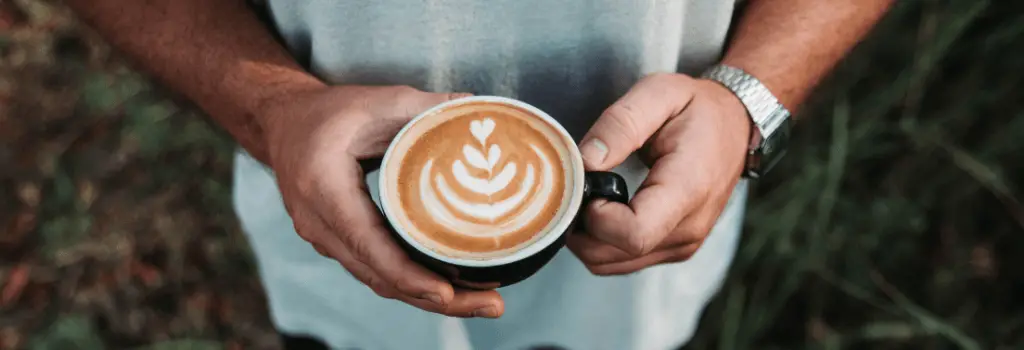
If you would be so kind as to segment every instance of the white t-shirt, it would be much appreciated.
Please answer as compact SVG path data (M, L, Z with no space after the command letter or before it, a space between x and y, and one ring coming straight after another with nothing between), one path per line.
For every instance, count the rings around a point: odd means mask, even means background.
M336 84L410 85L427 91L466 92L518 98L538 107L559 120L578 141L604 109L646 74L657 72L697 73L719 60L732 17L733 0L388 0L360 1L308 0L269 0L273 25L298 61L323 80ZM235 207L254 251L276 325L285 332L316 336L336 348L385 349L518 349L539 345L556 345L571 349L671 349L681 344L693 334L702 309L723 280L740 234L747 183L742 180L714 230L696 255L688 262L652 267L628 276L595 277L566 249L536 275L519 284L500 289L506 303L506 314L498 320L457 320L425 312L399 302L378 297L346 273L338 263L322 257L296 235L282 203L271 171L242 152L236 158ZM625 177L631 189L637 189L648 169L633 157L614 170Z

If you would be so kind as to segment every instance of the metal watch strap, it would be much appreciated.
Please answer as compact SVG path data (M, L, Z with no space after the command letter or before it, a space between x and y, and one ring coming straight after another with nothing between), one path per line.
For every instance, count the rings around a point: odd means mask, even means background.
M785 145L788 140L790 113L766 87L758 79L738 68L720 64L712 67L703 73L701 78L715 81L723 85L734 93L746 108L757 132L752 139L745 172L746 177L758 178L774 166L785 152Z

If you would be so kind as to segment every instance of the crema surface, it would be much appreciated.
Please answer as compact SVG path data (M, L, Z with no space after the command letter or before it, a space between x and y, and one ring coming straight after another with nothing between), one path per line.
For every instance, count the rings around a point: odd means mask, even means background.
M417 122L401 138L389 159L387 181L391 200L401 204L392 211L407 233L424 245L442 254L457 258L486 258L511 254L545 234L563 217L572 190L571 181L574 173L566 142L570 142L540 117L518 107L496 102L467 102L432 114Z

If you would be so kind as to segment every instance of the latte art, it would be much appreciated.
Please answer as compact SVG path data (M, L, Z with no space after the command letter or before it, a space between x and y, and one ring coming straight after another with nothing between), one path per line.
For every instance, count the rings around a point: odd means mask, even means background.
M469 105L443 112L451 114L435 116L439 120L421 122L427 130L420 131L416 140L405 146L394 183L396 196L402 207L398 220L411 224L405 230L426 246L451 256L486 257L509 253L529 243L546 230L558 219L565 206L569 167L567 151L559 134L541 119L515 107L489 103Z
M521 148L517 153L534 152L537 167L532 163L525 164L523 171L517 174L518 165L513 159L499 167L498 161L501 155L501 145L487 142L496 125L493 119L472 120L469 130L480 148L468 145L462 147L463 159L453 160L449 174L438 173L444 168L434 168L433 159L428 160L421 172L419 183L421 197L426 210L432 214L439 224L450 230L463 232L467 235L481 237L495 237L522 229L531 222L545 207L553 189L555 166L536 145L505 145ZM451 187L445 179L447 175L454 179L456 186L484 196L482 201L464 198L459 193L459 189ZM518 179L518 188L507 198L498 198L496 194L509 188L514 179ZM475 177L464 163L470 164L477 171L486 171L486 178ZM468 216L476 220L484 220L485 224L459 218ZM488 149L486 157L479 149Z

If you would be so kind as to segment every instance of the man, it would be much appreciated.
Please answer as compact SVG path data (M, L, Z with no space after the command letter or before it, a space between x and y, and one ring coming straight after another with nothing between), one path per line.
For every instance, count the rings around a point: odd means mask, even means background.
M298 337L309 337L335 348L382 349L521 349L546 345L574 349L670 349L690 339L702 308L721 283L739 236L748 176L762 174L779 155L790 111L801 103L813 87L883 14L893 0L750 0L734 25L735 2L727 0L384 0L369 1L269 0L271 26L264 25L242 0L180 0L170 1L70 0L71 5L117 47L166 84L196 102L241 144L235 176L236 209L256 253L275 323L293 345ZM469 93L502 95L522 99L558 118L579 141L588 170L614 170L625 176L636 193L629 205L597 201L588 207L584 230L570 237L569 248L532 278L499 291L463 291L409 260L388 236L364 177L361 161L379 156L404 122L429 107Z

